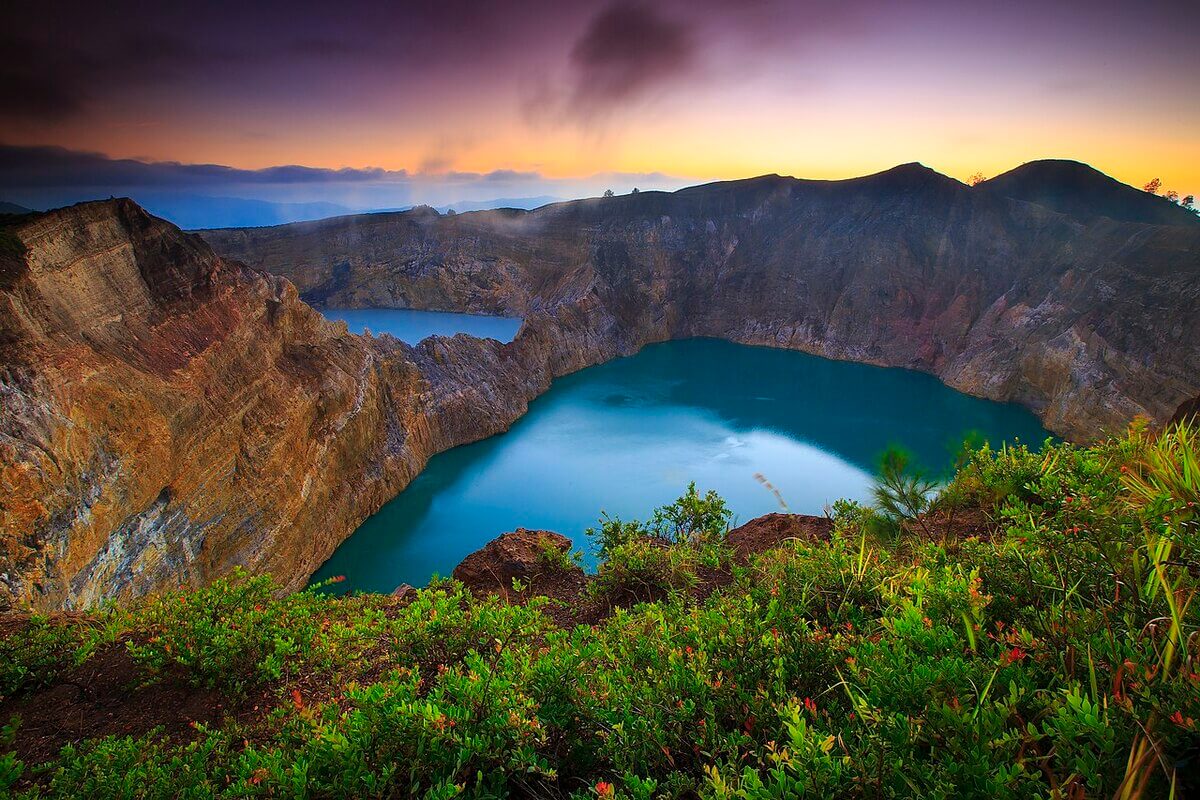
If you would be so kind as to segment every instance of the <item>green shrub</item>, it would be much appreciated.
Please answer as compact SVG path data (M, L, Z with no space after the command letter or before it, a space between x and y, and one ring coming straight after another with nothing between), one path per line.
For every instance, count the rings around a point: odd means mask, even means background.
M626 542L615 547L601 566L591 589L596 595L620 602L640 602L658 600L691 588L697 584L698 553L696 549L688 545L668 545L657 539L642 538Z
M715 491L710 490L701 497L695 483L691 481L684 495L672 503L656 510L648 527L658 537L677 543L724 537L728 530L732 515L725 502Z
M1193 435L1189 428L1155 438L1145 431L1088 447L1049 443L1038 455L1023 448L975 449L954 480L953 504L993 515L1004 529L994 537L956 541L878 535L882 512L847 501L833 504L834 533L829 542L790 542L734 567L723 544L724 507L692 491L648 525L619 522L597 537L606 556L593 583L601 595L643 601L594 625L557 630L537 599L515 607L447 581L419 591L406 607L376 597L328 598L309 592L280 598L268 581L237 576L201 591L172 594L91 628L34 624L25 651L10 643L9 685L32 687L30 675L60 655L75 664L105 642L132 637L137 658L152 666L183 668L199 682L238 687L266 680L299 681L307 694L281 693L277 706L247 730L234 721L184 737L107 738L69 747L46 766L0 755L0 788L46 797L502 796L782 798L789 797L1185 797L1197 793L1187 765L1200 745L1200 648ZM723 588L704 596L687 590L719 569Z
M365 606L357 608L358 617L338 618L345 606L314 589L280 597L277 585L267 576L252 577L239 570L230 577L219 579L203 590L171 592L150 600L135 613L135 626L141 635L127 645L134 660L158 672L172 666L183 669L194 682L238 692L254 685L290 679L303 672L320 672L346 661L379 634L380 618Z
M929 478L912 464L911 456L901 449L891 448L881 456L879 471L873 491L877 511L886 519L891 521L897 530L905 522L916 522L927 535L929 531L923 516L930 507L937 483Z

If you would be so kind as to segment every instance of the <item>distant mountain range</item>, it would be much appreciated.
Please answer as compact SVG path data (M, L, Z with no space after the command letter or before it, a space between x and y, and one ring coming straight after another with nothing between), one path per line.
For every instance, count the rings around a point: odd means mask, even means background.
M356 208L329 202L287 203L228 197L213 197L194 195L161 195L135 198L141 205L152 213L188 230L239 227L262 227L362 213L410 210L413 205L394 209ZM562 199L548 196L521 198L503 198L481 201L464 201L438 207L439 212L463 212L507 207L525 209L531 209Z
M501 198L483 201L463 201L436 207L439 212L446 213L451 210L458 213L504 208L512 208L530 210L553 203L562 201L567 198L544 195L543 196L516 198Z
M531 211L499 210L439 216L427 207L404 213L354 216L257 230L204 232L216 252L291 279L309 303L342 307L413 307L528 316L534 309L562 306L569 299L594 295L617 319L612 328L636 343L699 335L791 347L832 357L925 370L969 393L1027 404L1056 432L1081 438L1124 425L1136 414L1164 420L1197 394L1200 354L1200 217L1179 205L1113 179L1078 161L1034 161L973 187L915 163L847 181L805 180L775 175L695 186L672 193L654 191L554 204Z
M406 211L412 209L412 205L393 208L357 208L330 202L295 203L231 197L158 192L140 193L134 198L143 208L185 230L263 227L356 214ZM436 207L440 213L473 211L502 208L531 209L563 200L553 196L502 198L479 201L462 201ZM0 214L16 214L29 213L31 209L12 203L0 201Z

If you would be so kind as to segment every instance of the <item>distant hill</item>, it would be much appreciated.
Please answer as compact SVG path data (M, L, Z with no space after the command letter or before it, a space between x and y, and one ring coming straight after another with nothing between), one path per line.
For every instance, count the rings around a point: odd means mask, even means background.
M437 210L442 213L452 210L458 213L505 208L512 208L530 210L556 202L561 202L565 198L544 195L540 196L519 198L502 198L480 201L461 201L442 206L436 206Z
M1070 160L1041 160L1030 162L980 184L976 190L1042 205L1085 222L1104 217L1119 221L1163 225L1184 225L1200 223L1200 217L1168 200L1120 182L1085 164Z
M413 205L384 208L353 208L329 202L297 203L281 203L252 199L190 195L142 195L134 198L147 210L187 230L263 227L318 220L355 214L376 214L409 211L413 209ZM520 198L500 198L477 201L461 201L436 207L437 212L444 214L452 210L456 213L504 208L529 210L563 200L552 195Z
M331 202L283 203L257 199L154 192L137 194L134 199L148 211L185 229L240 227L258 227L325 218L352 213L353 209Z
M24 214L29 213L33 210L17 204L3 201L0 201L0 214Z

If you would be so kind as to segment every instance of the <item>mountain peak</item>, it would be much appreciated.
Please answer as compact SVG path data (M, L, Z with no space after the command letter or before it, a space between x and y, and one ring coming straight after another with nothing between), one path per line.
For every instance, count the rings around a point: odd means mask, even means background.
M1195 214L1167 200L1123 183L1082 162L1064 159L1046 159L1029 162L980 184L977 190L1041 205L1087 222L1103 217L1119 221L1163 225L1197 224L1198 220Z
M962 186L958 181L918 162L907 162L880 172L835 183L862 187L880 191L889 194L918 192L932 192L943 193L961 190Z

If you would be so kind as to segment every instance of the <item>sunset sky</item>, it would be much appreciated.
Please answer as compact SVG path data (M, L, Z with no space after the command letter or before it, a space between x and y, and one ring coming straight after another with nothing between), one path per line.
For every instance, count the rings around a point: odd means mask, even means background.
M686 0L675 2L532 0L505 2L332 2L86 3L17 1L0 36L6 57L0 69L0 199L44 203L125 187L298 200L330 199L356 206L537 194L572 196L606 185L673 188L688 183L774 172L812 178L851 177L916 160L962 180L977 171L989 176L1036 158L1075 158L1137 186L1156 176L1182 193L1200 193L1200 4L1193 2L971 2L802 2ZM226 166L229 170L120 162L109 159ZM285 164L318 169L259 172Z

